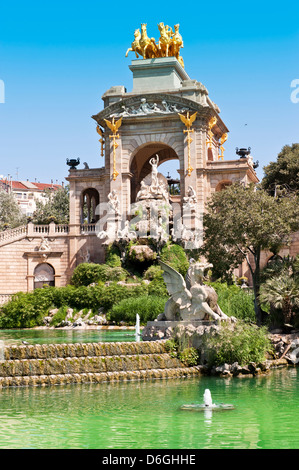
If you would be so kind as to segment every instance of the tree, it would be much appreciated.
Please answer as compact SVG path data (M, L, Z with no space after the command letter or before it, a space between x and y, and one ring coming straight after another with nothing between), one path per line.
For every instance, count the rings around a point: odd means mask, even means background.
M39 224L48 224L52 221L58 224L67 224L69 221L69 190L68 186L57 189L55 192L49 189L45 191L45 202L37 200L36 203L36 209L33 216L33 222Z
M261 183L261 187L266 190L269 194L273 195L277 194L277 191L294 191L299 192L299 143L295 143L290 146L286 144L278 155L276 162L271 162L266 166L264 168L264 177Z
M270 196L263 190L257 190L253 184L246 187L237 183L230 186L222 191L214 193L207 206L207 211L204 217L204 243L201 251L214 266L229 270L239 266L245 259L252 276L255 304L255 312L258 325L264 320L260 303L260 259L262 250L269 249L276 254L282 245L288 244L291 233L299 229L299 212L298 205L290 198L277 199Z
M14 228L26 223L26 217L22 212L13 194L0 190L0 231L4 230L7 228Z
M263 284L261 291L261 302L267 302L276 309L282 311L284 322L287 324L293 323L295 319L296 309L298 312L299 306L299 279L294 277L290 276L288 272L284 271L280 275L267 280L265 284Z

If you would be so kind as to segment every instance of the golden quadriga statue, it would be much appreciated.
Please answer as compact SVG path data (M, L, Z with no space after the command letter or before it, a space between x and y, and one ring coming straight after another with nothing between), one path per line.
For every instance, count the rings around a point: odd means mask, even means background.
M166 57L176 57L183 68L184 64L183 58L180 55L180 50L183 46L183 42L182 37L179 32L179 24L176 24L173 31L171 27L161 22L158 26L160 33L159 43L157 44L154 38L149 38L147 34L147 24L141 24L141 34L140 29L136 29L134 33L134 40L126 53L126 58L131 50L135 53L136 57L142 56L143 59Z

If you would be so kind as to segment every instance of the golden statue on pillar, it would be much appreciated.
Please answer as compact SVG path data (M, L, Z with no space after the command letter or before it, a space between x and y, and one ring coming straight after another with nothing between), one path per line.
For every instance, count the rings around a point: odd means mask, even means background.
M189 111L188 111L186 116L183 115L179 113L178 114L181 120L185 125L187 129L182 132L187 133L188 156L188 164L187 173L189 177L194 169L193 167L192 169L191 163L191 159L190 144L191 144L193 140L189 134L194 132L194 129L191 129L192 123L196 120L197 112L196 112L189 117Z
M104 148L105 140L103 130L99 127L101 126L97 126L96 131L97 129L97 132L100 136L99 142L101 143L101 156L104 156Z
M147 34L147 24L141 24L141 34L140 29L136 29L134 33L134 40L126 53L127 58L130 51L135 52L137 59L140 55L144 59L166 57L175 57L184 68L184 63L183 59L180 55L180 49L184 47L182 37L179 31L179 24L175 24L174 30L170 27L162 22L158 24L160 35L158 43L156 43L155 38L149 38Z
M228 135L229 134L225 133L221 136L220 141L220 146L221 154L219 154L218 159L224 160L224 153L225 147L224 149L223 145L226 141L228 137Z
M112 176L114 182L119 174L116 169L116 154L115 150L120 145L115 140L119 138L119 134L117 132L122 122L122 118L115 122L115 118L113 116L112 121L111 121L104 119L105 122L112 132L112 134L108 136L114 142L112 143L113 149L113 171Z
M212 139L214 134L213 135L212 128L216 125L217 121L217 119L214 115L209 121L208 126L209 127L208 134L208 138L206 142L208 148L212 149L212 143L213 143Z

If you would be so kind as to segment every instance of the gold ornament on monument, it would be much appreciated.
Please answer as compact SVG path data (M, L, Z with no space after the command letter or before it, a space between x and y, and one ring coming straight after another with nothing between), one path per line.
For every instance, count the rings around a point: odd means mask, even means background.
M228 137L228 135L229 134L225 133L221 136L220 141L220 146L221 154L219 154L218 159L224 160L224 153L225 147L224 149L223 145L226 141Z
M176 58L183 68L184 64L183 58L180 55L180 49L184 47L182 37L179 31L179 24L176 24L173 31L171 27L162 22L158 24L160 35L158 43L156 43L155 38L149 38L147 34L147 24L141 24L141 33L139 28L134 31L134 40L126 53L127 58L130 51L135 52L136 58L140 56L144 59L148 59L164 57L176 57Z
M104 119L105 122L109 128L112 132L112 133L109 137L113 142L112 141L113 151L113 171L112 176L114 182L119 174L116 169L116 148L120 145L115 140L119 138L119 134L117 132L122 122L122 118L121 118L115 122L115 118L113 116L112 121L111 121Z
M211 149L212 147L213 140L212 140L214 135L212 131L212 128L216 125L217 121L217 119L216 117L212 117L209 121L208 126L209 127L208 134L208 138L206 142L207 146L207 147Z
M104 148L105 140L103 131L98 125L96 129L98 133L101 137L99 140L99 141L101 144L101 156L104 156Z
M179 113L178 114L181 120L185 125L187 129L183 131L183 132L187 134L188 155L188 164L187 173L189 177L194 169L191 165L191 157L190 144L191 144L193 140L189 134L194 132L194 129L191 129L192 123L196 120L197 112L196 112L189 117L189 111L188 111L186 116L183 115Z

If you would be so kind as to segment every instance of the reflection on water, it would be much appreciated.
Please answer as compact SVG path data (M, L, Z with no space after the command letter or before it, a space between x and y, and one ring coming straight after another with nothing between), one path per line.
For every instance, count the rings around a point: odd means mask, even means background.
M299 397L297 391L299 377L297 369L276 370L267 377L239 379L225 379L213 377L206 377L177 380L162 380L141 382L92 384L45 387L2 389L0 395L0 448L36 448L155 449L215 449L298 448L299 436ZM211 413L185 412L179 408L184 404L201 404L205 388L211 389L214 404L231 403L235 406L234 410Z
M117 342L121 341L123 342L136 341L136 336L134 330L130 329L121 329L123 330L114 329L109 330L101 329L23 329L18 330L0 330L0 340L4 341L4 345L13 344L19 345L24 340L31 344L72 343L78 343L83 342L87 343L94 342Z

